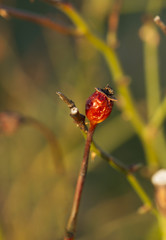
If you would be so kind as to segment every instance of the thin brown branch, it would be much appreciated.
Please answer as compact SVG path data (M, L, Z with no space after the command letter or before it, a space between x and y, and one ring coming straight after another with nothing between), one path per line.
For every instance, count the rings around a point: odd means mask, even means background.
M75 30L68 27L63 26L57 23L49 18L42 15L36 14L26 11L20 10L2 5L0 5L0 16L7 19L10 17L13 17L25 20L30 21L34 23L38 24L44 27L46 27L62 34L67 35L72 35L79 36L79 33Z
M71 109L75 107L76 107L75 103L71 100L66 97L65 95L60 92L56 92L56 93L62 101L66 103L69 108Z
M87 133L87 129L88 130L86 125L85 124L85 116L81 114L80 113L74 102L66 97L65 95L60 92L57 92L57 94L63 102L65 102L70 109L70 115L74 120L74 121L77 125L83 132Z
M154 23L155 21L156 25L158 25L161 30L162 30L165 35L166 33L166 26L162 20L161 20L159 16L157 16L154 18Z
M108 26L107 41L109 45L113 48L117 48L119 44L119 42L117 38L117 31L119 23L120 13L120 12L122 5L122 0L115 0L112 7L110 15L108 21Z
M81 198L84 185L86 177L88 166L88 161L89 157L90 147L92 140L93 135L96 125L90 125L90 127L88 131L87 136L85 147L84 154L80 170L77 182L74 198L71 212L69 220L67 225L66 234L64 240L73 240L75 235L76 227L77 223L77 219L80 203Z
M122 5L122 0L115 0L113 4L109 18L109 30L113 32L117 32L117 30L119 22L120 12Z

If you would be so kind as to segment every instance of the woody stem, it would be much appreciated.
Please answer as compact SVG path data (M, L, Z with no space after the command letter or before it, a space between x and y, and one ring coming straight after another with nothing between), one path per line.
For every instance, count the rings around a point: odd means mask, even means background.
M88 161L90 149L90 147L92 140L93 134L96 127L96 125L94 125L90 124L89 130L88 130L84 153L82 162L78 178L76 187L75 192L73 203L70 216L68 222L66 232L64 239L65 240L73 240L75 234L77 221L77 217L79 209L80 203L81 198L84 185L88 167Z

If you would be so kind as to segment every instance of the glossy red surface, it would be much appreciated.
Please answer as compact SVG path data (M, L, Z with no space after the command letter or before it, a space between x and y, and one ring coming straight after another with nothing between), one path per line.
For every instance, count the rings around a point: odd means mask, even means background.
M112 110L113 104L113 103L104 93L97 91L95 91L88 99L86 103L85 109L87 118L88 118L91 123L95 125L105 120L110 114Z

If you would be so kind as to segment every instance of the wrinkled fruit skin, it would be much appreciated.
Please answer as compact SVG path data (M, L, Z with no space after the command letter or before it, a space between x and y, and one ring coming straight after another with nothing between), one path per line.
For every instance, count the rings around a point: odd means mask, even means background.
M91 124L95 125L105 120L110 114L112 110L113 105L113 101L112 101L103 93L99 91L95 91L88 99L86 103L85 109L87 118L88 118Z

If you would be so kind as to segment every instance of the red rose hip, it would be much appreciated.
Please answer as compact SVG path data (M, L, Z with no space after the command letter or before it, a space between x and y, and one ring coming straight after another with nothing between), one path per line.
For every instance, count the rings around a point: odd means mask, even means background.
M86 115L92 125L95 125L105 120L110 114L112 110L114 100L115 102L116 100L116 99L113 95L114 93L112 88L108 86L107 86L103 89L96 88L96 90L88 99L85 107Z

